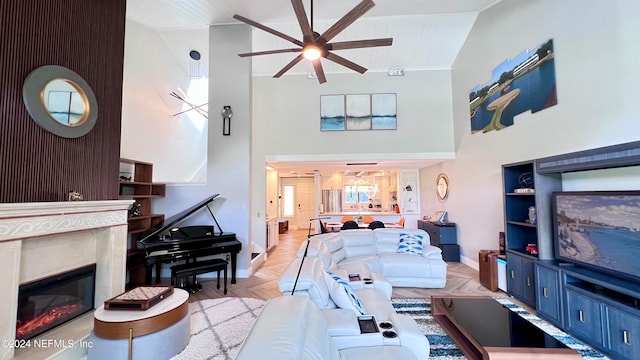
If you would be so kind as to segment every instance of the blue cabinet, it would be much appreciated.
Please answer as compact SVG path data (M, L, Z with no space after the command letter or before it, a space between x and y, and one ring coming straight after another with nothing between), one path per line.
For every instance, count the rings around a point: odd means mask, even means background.
M532 307L536 307L535 288L534 259L526 256L517 252L507 251L507 285L508 293Z
M459 246L457 243L457 232L455 223L436 224L422 220L418 220L418 229L421 229L428 233L430 238L430 245L440 248L442 251L443 260L447 262L460 262L460 257Z
M541 261L535 263L536 295L536 309L538 316L552 323L557 326L562 327L563 325L561 314L561 307L560 284L559 269L553 264L548 265Z
M566 314L566 330L594 346L603 348L602 322L602 308L601 303L597 301L593 298L582 292L578 288L571 286L567 286L566 293L567 297Z
M640 311L629 310L607 304L606 309L606 317L608 324L607 333L605 334L607 342L607 348L616 358L635 359L640 359Z
M619 278L588 269L575 266L568 266L560 269L560 287L564 292L563 302L564 330L616 359L640 359L640 283Z

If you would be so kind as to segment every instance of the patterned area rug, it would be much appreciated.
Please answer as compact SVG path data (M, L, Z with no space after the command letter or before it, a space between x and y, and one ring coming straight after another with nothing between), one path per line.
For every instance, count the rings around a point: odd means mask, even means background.
M242 343L248 334L265 302L261 300L250 298L229 298L211 299L190 303L191 321L191 338L185 350L171 360L231 360L235 358ZM430 301L423 299L392 299L392 304L398 313L411 316L418 324L430 343L430 359L439 360L461 360L466 359L452 340L435 321L431 315ZM517 305L505 299L496 299L508 308L534 324L581 354L585 360L604 360L608 358Z
M211 299L190 303L191 323L191 338L186 348L179 354L172 359L176 360L227 360L234 359L237 354L242 343L248 334L265 302L254 298L244 298L224 297L226 298Z
M427 337L430 343L430 359L445 360L456 360L467 359L457 347L453 341L436 322L431 315L431 305L429 300L421 299L392 299L392 303L397 313L408 315L415 319L422 331ZM574 349L582 355L583 359L594 360L601 360L608 359L607 357L557 328L521 307L506 299L499 298L498 301L508 308L565 344L569 347Z

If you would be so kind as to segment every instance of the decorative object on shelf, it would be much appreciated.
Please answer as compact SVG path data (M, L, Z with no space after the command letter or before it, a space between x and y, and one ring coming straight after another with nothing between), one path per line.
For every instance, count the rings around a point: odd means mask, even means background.
M442 173L441 173L437 176L436 181L436 191L437 197L439 201L444 202L447 200L449 193L448 182L448 178L446 174Z
M533 175L531 172L523 172L518 178L518 182L522 189L528 190L532 190L534 188L534 184Z
M129 182L131 181L133 176L132 175L130 172L122 172L121 170L119 177L120 182Z
M223 129L222 133L225 137L230 135L230 124L231 118L233 114L231 107L232 106L224 105L221 114L223 118Z
M431 218L431 222L438 224L442 224L448 222L448 212L446 211L436 211L432 217Z
M91 131L95 125L98 115L98 107L97 100L89 84L77 73L63 66L47 65L36 68L28 75L23 86L23 100L28 112L37 124L48 131L61 137L70 138L77 138L85 135Z
M129 210L128 215L130 217L137 217L142 216L141 205L139 202L135 202L130 206Z
M538 248L537 244L528 244L525 249L529 254L533 255L537 255L538 253Z
M530 206L528 209L528 217L527 222L535 225L537 221L536 207L534 206Z
M84 196L78 192L76 191L70 191L68 194L68 201L82 201L84 198Z

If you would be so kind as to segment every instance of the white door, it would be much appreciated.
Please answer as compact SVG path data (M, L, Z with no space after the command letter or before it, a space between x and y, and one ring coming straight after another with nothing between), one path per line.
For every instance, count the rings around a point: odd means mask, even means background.
M310 223L309 219L314 218L314 186L313 179L305 178L301 178L296 187L297 222L299 229L308 229L311 224L312 228L311 232L313 233L313 226L315 225Z
M291 227L295 226L300 229L309 229L309 219L314 217L314 185L313 178L281 178L281 192L283 195L283 207L280 218L288 220Z

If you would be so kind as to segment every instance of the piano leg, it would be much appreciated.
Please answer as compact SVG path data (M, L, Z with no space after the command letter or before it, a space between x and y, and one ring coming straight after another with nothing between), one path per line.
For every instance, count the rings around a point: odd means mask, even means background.
M231 284L235 284L236 282L236 277L237 257L237 252L232 252L230 253L231 263Z
M155 284L159 284L161 281L161 273L162 267L160 262L159 262L155 264L155 268L156 272L155 277Z
M152 283L152 273L153 265L150 265L146 264L145 267L145 284L147 285L151 285Z

